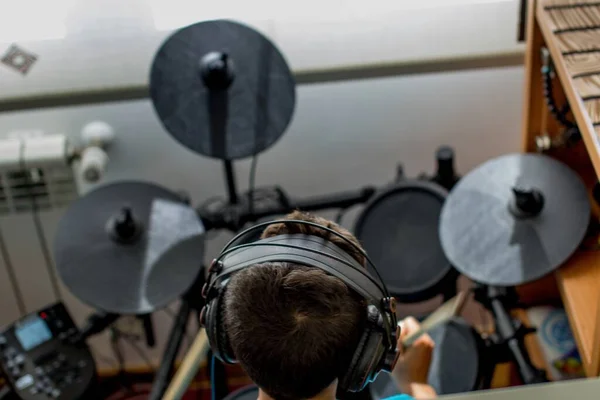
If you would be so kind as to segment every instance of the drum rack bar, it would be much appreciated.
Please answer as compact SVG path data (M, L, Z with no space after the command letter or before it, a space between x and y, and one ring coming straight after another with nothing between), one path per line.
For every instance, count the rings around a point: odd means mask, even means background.
M553 141L565 132L565 128L560 125L549 110L544 97L543 77L544 51L551 59L553 90L555 100L561 107L567 101L570 109L565 116L577 125L582 140L574 145L556 145L546 149L548 155L561 160L578 172L589 188L594 218L598 218L598 208L590 191L600 176L600 48L600 2L588 0L530 0L528 5L525 93L522 133L522 150L527 152L540 151L536 144L540 137L549 137ZM594 246L584 247L576 252L554 275L572 328L587 376L599 376L600 369L600 255L597 237Z

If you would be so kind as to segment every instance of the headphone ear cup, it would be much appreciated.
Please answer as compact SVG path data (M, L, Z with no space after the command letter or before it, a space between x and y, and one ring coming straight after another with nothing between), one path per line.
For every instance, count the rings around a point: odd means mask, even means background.
M216 323L214 322L215 315L213 311L215 307L216 300L214 299L206 303L203 310L204 325L210 347L214 355L218 357L218 347L217 343L218 341L215 330Z
M385 349L383 343L383 334L377 325L379 312L370 308L367 322L365 328L354 353L349 367L346 373L339 383L342 390L357 392L362 390L371 380L375 378L380 369L380 361Z
M224 320L225 310L225 301L224 299L226 291L226 286L220 292L218 297L217 318L218 323L217 332L219 351L223 362L228 364L232 364L236 362L235 356L230 343L229 338L225 324Z
M361 381L360 376L362 373L359 369L365 348L366 348L366 343L370 334L366 328L363 333L356 349L354 353L350 364L346 373L340 382L340 388L345 391L350 391L354 392L360 390L363 382Z
M229 340L223 319L224 311L224 296L227 288L222 288L216 297L209 302L206 306L206 322L205 326L209 343L214 355L222 362L230 364L235 363L235 358Z

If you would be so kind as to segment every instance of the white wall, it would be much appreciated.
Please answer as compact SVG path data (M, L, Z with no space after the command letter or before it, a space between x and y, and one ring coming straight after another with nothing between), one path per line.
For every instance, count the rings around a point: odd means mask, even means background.
M282 51L293 70L300 75L317 71L381 65L399 65L521 53L524 45L516 43L517 32L518 0L343 0L307 0L303 1L247 0L207 1L173 0L55 0L50 7L45 0L21 0L11 5L10 13L0 12L0 54L14 42L38 56L38 60L27 75L23 76L0 65L0 111L3 101L33 98L44 95L68 95L74 92L145 86L154 53L163 41L178 27L198 21L217 18L231 18L247 24L267 35ZM36 17L31 17L30 9L36 9Z
M409 175L434 169L433 152L439 144L448 144L456 147L458 171L465 172L488 158L519 149L523 67L506 68L302 86L298 88L297 110L289 130L276 145L259 157L257 185L281 183L291 195L301 196L354 188L367 184L382 184L393 178L397 161L403 162ZM197 156L179 145L163 131L154 115L149 100L136 102L33 111L0 115L0 132L22 129L44 129L50 132L66 132L75 137L83 124L92 119L101 119L113 124L119 135L113 149L106 182L126 178L152 180L174 189L188 189L192 195L195 204L211 196L224 193L221 166L218 162ZM42 256L30 216L1 217L0 225L30 310L43 306L54 300L45 271ZM3 290L0 294L0 326L19 316L10 293ZM90 310L63 290L67 304L81 322ZM43 215L48 239L51 243L61 212ZM164 341L171 322L166 314L158 312L156 318L159 340ZM99 361L104 365L111 354L105 337L94 341L96 348L103 356ZM228 235L221 235L208 242L207 261L217 252ZM248 162L243 161L238 169L241 188L247 185ZM128 359L129 365L143 365L133 352ZM0 262L0 280L4 267ZM154 350L154 359L160 354Z

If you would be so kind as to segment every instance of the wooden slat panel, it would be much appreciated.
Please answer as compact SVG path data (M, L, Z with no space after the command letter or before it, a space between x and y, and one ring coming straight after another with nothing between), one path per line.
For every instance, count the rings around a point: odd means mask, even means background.
M564 60L567 68L569 72L572 77L577 77L581 75L587 75L596 73L600 74L600 53L588 53L586 54L576 54L564 56ZM600 42L598 45L600 46Z
M591 75L593 76L588 76L574 79L573 82L579 96L583 98L595 96L600 96L600 76L596 75Z
M576 28L580 29L600 26L600 6L591 6L589 7L568 8L560 9L551 9L546 11L550 22L549 27L554 31L559 30L559 31L572 29Z
M599 117L595 98L584 99L588 97L600 96L600 75L591 75L574 78L573 71L584 72L595 72L590 60L595 59L576 56L564 56L562 52L566 46L581 48L589 46L589 42L580 44L572 42L577 38L589 40L587 36L568 36L566 40L559 38L567 32L556 33L556 29L566 30L600 24L600 7L596 6L545 10L543 6L548 3L538 3L536 19L552 58L558 76L582 136L584 144L595 171L594 181L600 176L600 142L596 128L592 123ZM562 298L573 330L586 372L587 376L598 376L600 364L600 340L598 322L600 303L600 253L593 251L579 251L558 270L556 275ZM583 62L580 67L577 62Z
M595 336L598 308L600 301L600 292L599 288L600 276L600 253L593 251L581 251L576 254L562 267L556 273L563 300L578 346L587 376L598 376L597 362L592 356L599 345L600 338Z
M543 0L542 3L544 7L570 6L573 7L579 6L594 5L600 3L600 0Z
M584 102L586 109L590 116L592 123L597 124L595 123L600 123L600 99L591 99L593 100L588 100ZM598 127L596 127L596 132L598 132Z
M596 50L600 50L600 29L594 29L592 30L577 31L569 32L565 32L556 36L557 41L562 52L575 52Z
M527 5L527 18L526 31L527 50L525 54L525 85L523 105L522 134L522 151L527 152L536 150L535 137L542 132L543 118L543 111L546 107L542 89L541 70L542 65L540 54L540 49L543 43L543 38L535 17L535 1L529 1Z

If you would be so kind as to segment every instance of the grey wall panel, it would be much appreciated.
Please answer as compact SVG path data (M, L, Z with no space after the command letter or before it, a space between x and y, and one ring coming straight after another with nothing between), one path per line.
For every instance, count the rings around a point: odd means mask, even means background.
M248 24L269 37L282 51L294 72L302 75L334 70L340 72L349 67L361 69L377 65L402 66L432 62L447 67L449 62L465 59L523 53L524 45L515 41L519 0L456 1L444 0L399 1L389 0L366 3L356 0L318 2L318 13L304 2L293 3L270 0L254 1L239 0L223 2L165 1L131 0L127 1L87 0L75 2L38 3L36 10L46 17L35 22L35 30L26 7L15 1L10 7L24 7L0 15L0 54L14 42L38 56L38 60L25 78L10 68L0 68L0 106L35 105L41 97L46 105L56 98L75 100L86 94L108 90L146 89L149 66L158 47L174 29L206 19L223 18L234 19Z
M76 298L62 282L55 268L54 261L52 266L55 273L58 278L59 289L62 301L66 304L69 310L77 323L81 325L94 309L87 305L86 305ZM40 218L43 223L46 241L50 247L50 251L52 252L57 226L64 212L64 208L52 211L40 213Z
M24 297L26 312L31 312L55 302L57 299L53 291L51 281L35 228L32 216L25 214L23 215L13 215L0 218L0 228L12 262L19 287Z

